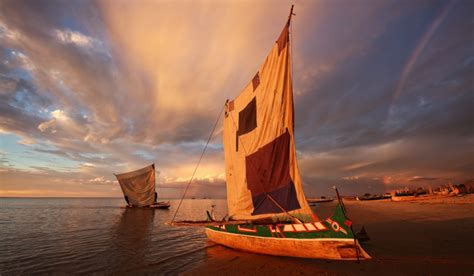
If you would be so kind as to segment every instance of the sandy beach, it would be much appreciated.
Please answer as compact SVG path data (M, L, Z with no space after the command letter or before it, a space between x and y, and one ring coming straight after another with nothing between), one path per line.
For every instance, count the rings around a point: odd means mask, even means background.
M315 260L261 255L234 250L218 245L211 244L207 251L207 261L185 274L189 275L220 274L224 272L229 275L312 275L316 274L333 275L363 275L367 274L410 275L472 275L474 271L474 245L474 228L474 194L460 197L436 198L412 202L392 202L388 200L378 201L345 201L349 217L353 220L355 232L364 225L371 240L362 245L373 259L369 261L359 262ZM314 207L315 211L322 219L330 215L336 203L327 203Z

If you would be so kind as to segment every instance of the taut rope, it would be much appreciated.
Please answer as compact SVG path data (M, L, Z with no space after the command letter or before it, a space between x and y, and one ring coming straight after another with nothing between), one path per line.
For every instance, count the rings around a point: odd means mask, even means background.
M191 177L188 183L176 210L171 221L171 223L173 223L176 216L184 198L189 187L193 179L201 161L209 143L212 138L217 125L219 121L223 111L225 107L225 105L224 105L221 110L219 114L207 141L204 148L198 161Z

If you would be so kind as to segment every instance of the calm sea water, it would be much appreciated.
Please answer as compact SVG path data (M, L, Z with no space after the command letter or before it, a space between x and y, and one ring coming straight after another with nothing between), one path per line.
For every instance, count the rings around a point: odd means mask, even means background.
M44 198L38 199L0 198L0 275L26 273L131 273L174 274L188 270L205 259L207 248L215 245L208 241L202 227L173 227L164 223L170 221L178 204L178 200L171 200L172 207L168 210L135 209L125 208L123 199L97 198ZM184 200L176 219L206 219L205 211L210 209L210 205L216 205L216 217L221 218L227 212L225 200Z
M165 224L172 216L178 204L177 200L171 201L171 210L125 209L123 199L30 199L0 198L0 275L34 274L176 274L194 269L204 274L216 271L220 274L228 272L246 274L264 270L262 274L282 274L303 273L313 275L315 271L350 275L354 272L373 274L382 274L391 271L395 274L456 274L471 275L474 270L473 256L474 204L432 204L401 202L346 202L349 216L353 220L356 231L364 224L371 239L364 247L376 260L362 263L335 262L267 256L242 252L217 245L207 240L203 227L173 227ZM176 220L192 219L197 220L206 219L205 211L216 204L216 218L221 219L227 211L225 200L184 200ZM323 219L331 215L337 202L331 202L312 207L316 214Z

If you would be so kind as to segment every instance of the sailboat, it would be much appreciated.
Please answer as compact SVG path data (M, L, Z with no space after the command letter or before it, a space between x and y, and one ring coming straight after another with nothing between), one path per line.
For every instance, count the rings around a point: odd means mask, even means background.
M170 207L170 202L157 202L157 194L155 190L155 164L150 165L134 171L118 174L114 174L118 180L128 207L167 209Z
M322 221L311 211L302 188L302 182L298 167L294 142L294 112L290 42L290 28L293 6L292 6L288 20L270 52L252 79L235 99L226 101L225 105L223 139L225 160L228 216L228 220L216 221L208 212L208 222L186 221L170 223L174 225L205 225L208 238L213 242L232 248L257 253L273 255L311 258L345 260L362 260L371 258L359 243L352 230L352 222L346 217L344 205L337 191L339 202L332 216Z

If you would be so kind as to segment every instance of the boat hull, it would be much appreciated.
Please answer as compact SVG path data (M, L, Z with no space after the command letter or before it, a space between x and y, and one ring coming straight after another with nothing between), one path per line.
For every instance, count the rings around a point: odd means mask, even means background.
M225 232L207 227L206 232L209 239L214 242L232 248L256 253L280 256L285 256L307 258L343 260L363 260L371 258L355 239L339 238L279 238L255 236Z
M307 201L309 204L314 203L325 203L332 202L335 200L333 199L307 199Z
M365 201L382 200L390 200L391 198L391 196L375 196L373 197L356 197L356 200L359 201Z
M169 209L170 207L170 202L168 201L166 202L160 202L150 205L141 207L137 207L128 205L125 207L130 208L134 208L151 209Z
M391 197L391 201L411 201L415 199L415 196L413 195L409 195L411 196L393 196Z

